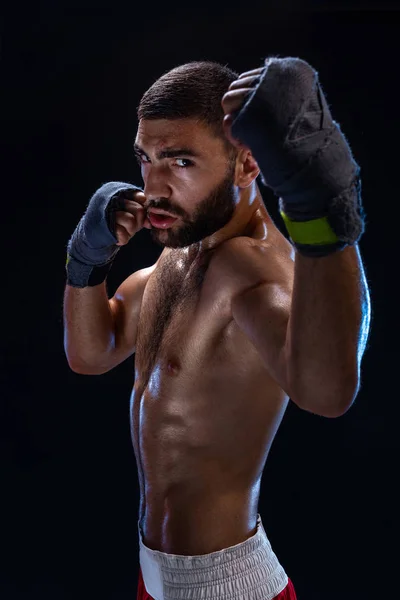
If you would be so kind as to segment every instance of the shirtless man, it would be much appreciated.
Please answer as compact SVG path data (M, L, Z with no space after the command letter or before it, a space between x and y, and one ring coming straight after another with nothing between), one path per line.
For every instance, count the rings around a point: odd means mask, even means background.
M338 125L332 119L314 69L302 60L267 58L263 67L240 75L212 61L188 63L166 73L147 90L139 105L135 152L140 164L144 188L121 182L106 183L94 194L68 245L67 276L64 305L65 349L71 370L84 374L104 374L135 353L135 378L131 401L131 430L140 486L138 536L140 561L138 599L215 598L250 600L295 599L295 589L269 543L258 510L260 482L268 453L290 398L303 410L330 418L342 415L353 403L360 385L360 365L369 329L369 295L357 242L363 229L358 166ZM163 250L156 263L129 276L109 300L105 280L117 252L144 226ZM289 235L286 240L271 220L256 181L258 174L280 199L280 210Z

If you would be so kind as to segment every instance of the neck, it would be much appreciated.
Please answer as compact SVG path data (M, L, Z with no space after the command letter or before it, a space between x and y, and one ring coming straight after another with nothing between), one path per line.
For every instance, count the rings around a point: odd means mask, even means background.
M215 249L218 246L229 239L240 236L246 235L250 235L254 228L259 224L266 212L265 206L260 191L255 181L248 188L238 188L238 198L234 213L231 219L224 227L195 245L197 248L197 252L203 252Z

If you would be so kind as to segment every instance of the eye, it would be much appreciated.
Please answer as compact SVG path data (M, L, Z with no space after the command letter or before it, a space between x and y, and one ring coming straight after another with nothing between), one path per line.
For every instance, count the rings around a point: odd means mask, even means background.
M135 155L138 163L140 164L144 162L148 162L148 160L149 160L147 156L143 154L138 154L136 153Z
M177 158L176 161L180 161L188 164L182 165L176 165L180 168L188 168L192 166L194 166L194 164L191 160L183 158Z

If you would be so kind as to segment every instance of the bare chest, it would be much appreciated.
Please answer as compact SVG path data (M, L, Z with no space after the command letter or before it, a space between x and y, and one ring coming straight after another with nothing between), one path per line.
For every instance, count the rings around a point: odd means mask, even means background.
M136 372L145 386L156 363L162 363L170 375L179 375L188 365L188 361L197 361L200 355L207 355L207 346L211 345L231 319L229 291L222 288L218 283L217 278L209 267L210 257L189 264L172 256L165 259L149 281L144 295L139 325L135 360Z
M167 510L170 529L180 531L185 513L189 522L195 522L197 513L193 508L193 497L198 504L200 513L210 514L210 488L219 498L234 497L244 511L243 523L248 523L248 513L255 512L251 492L259 479L275 431L283 414L287 400L267 372L258 352L238 327L232 317L231 303L238 287L249 285L249 281L234 278L235 263L231 272L218 270L207 262L188 265L164 261L148 281L143 299L138 331L135 360L135 385L131 398L131 430L141 484L141 516L146 515L146 539L155 549L164 547L161 534ZM227 511L225 502L223 509L213 513L212 522L219 522ZM198 537L198 531L210 529L197 524L194 528ZM235 520L238 513L232 509Z

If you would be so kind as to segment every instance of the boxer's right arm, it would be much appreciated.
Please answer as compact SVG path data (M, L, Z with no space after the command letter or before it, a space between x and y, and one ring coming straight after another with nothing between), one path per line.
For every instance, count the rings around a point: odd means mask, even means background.
M124 182L108 182L100 187L91 198L85 213L78 224L68 244L66 269L67 273L67 282L64 298L64 346L69 366L73 371L84 374L100 374L108 371L134 353L137 327L144 289L153 267L137 271L123 282L112 299L108 299L105 281L109 270L120 246L126 245L137 232L144 227L151 228L144 206L145 197L140 188Z
M64 303L64 346L69 366L76 373L91 375L102 374L107 372L125 360L135 352L137 329L144 290L147 282L156 265L140 270L131 275L121 284L112 298L108 300L105 283L93 287L77 288L67 285L65 290Z

